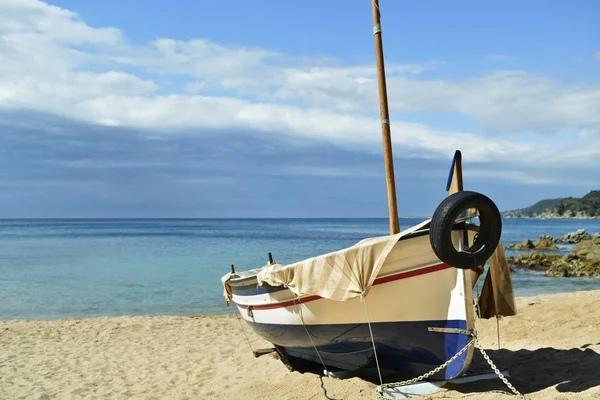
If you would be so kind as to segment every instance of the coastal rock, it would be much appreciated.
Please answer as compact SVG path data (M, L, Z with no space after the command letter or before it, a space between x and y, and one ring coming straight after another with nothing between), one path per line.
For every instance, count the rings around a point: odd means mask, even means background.
M580 229L575 232L570 232L559 238L556 238L555 241L557 243L572 243L572 244L581 242L582 240L586 240L591 238L591 235L586 232L585 233L585 229Z
M553 242L551 237L546 236L542 235L539 239L533 242L527 239L517 244L511 244L507 246L507 249L520 250L543 249L550 250L558 250L558 248Z
M562 257L557 254L552 254L544 253L536 251L532 251L529 253L522 253L515 257L508 257L507 260L509 264L513 264L517 267L538 270L545 271L551 266L553 262L560 260Z
M555 262L546 270L545 275L551 277L585 277L600 278L600 261L586 258L571 254L567 254L566 256Z
M600 233L598 233L589 239L582 241L574 246L570 252L580 257L584 257L588 259L596 261L600 261Z
M543 234L538 238L543 239L547 239L553 242L556 242L557 240L558 239L551 236Z
M529 253L523 253L516 257L509 257L507 261L517 267L543 271L545 271L545 275L551 277L595 277L600 278L600 233L597 233L586 240L583 240L574 246L569 254L561 257L559 254L550 254L533 251Z
M511 249L525 250L534 249L535 247L532 241L527 239L517 244L511 244L506 248Z
M558 250L558 247L549 238L540 236L540 238L534 242L533 243L536 249Z

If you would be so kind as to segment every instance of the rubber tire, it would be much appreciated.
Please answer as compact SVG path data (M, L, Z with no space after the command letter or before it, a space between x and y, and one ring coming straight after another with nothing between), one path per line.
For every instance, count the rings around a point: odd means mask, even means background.
M433 251L440 260L451 266L462 269L470 269L484 264L495 251L500 239L502 227L502 222L499 210L492 200L480 193L469 191L462 191L450 195L441 202L434 213L430 225L430 241ZM453 245L451 235L456 218L464 211L470 208L476 208L479 212L480 228L475 241L469 248L458 251Z

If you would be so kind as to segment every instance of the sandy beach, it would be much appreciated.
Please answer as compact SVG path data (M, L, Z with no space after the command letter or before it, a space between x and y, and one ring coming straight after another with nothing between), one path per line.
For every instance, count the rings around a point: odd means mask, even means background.
M375 384L356 378L341 380L305 373L291 372L272 354L254 358L243 335L238 321L234 315L204 316L113 317L40 321L20 320L0 321L0 399L263 399L376 399ZM501 350L497 350L496 320L479 320L477 324L480 340L500 368L509 370L511 382L530 399L600 399L600 290L592 291L517 298L519 315L501 320ZM512 397L499 379L440 389L429 398L507 399ZM471 366L471 371L490 372L478 353ZM247 331L254 349L269 346Z

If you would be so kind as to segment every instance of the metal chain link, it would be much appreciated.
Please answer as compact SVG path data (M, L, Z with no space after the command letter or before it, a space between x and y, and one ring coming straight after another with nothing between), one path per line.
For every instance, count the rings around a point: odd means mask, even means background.
M381 398L384 398L382 392L386 389L390 387L397 386L403 386L415 383L430 377L445 368L451 363L460 357L469 347L475 343L475 339L474 336L472 340L457 353L451 358L441 365L430 371L413 379L397 382L392 383L388 383L381 385L381 393L379 390L378 393Z
M516 389L506 378L499 370L487 354L480 343L474 335L473 340L476 346L479 350L489 365L496 374L509 389L517 396L522 400L527 400L527 398Z
M527 400L527 398L516 389L499 370L489 357L478 340L475 334L473 332L470 342L451 358L444 363L432 370L424 374L412 379L393 383L388 383L381 385L381 391L377 390L378 397L385 399L383 393L387 388L392 387L403 386L416 383L425 379L426 379L442 370L461 356L473 343L477 349L478 348L484 358L496 374L511 391L522 400Z

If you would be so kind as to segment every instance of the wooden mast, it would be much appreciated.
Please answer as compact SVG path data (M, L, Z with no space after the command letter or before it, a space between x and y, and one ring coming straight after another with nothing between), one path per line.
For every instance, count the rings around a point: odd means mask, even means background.
M378 81L380 110L381 118L382 136L388 200L388 205L390 229L390 234L397 234L400 230L398 216L393 161L391 137L386 84L383 50L380 19L379 0L372 0L373 30L375 41Z

